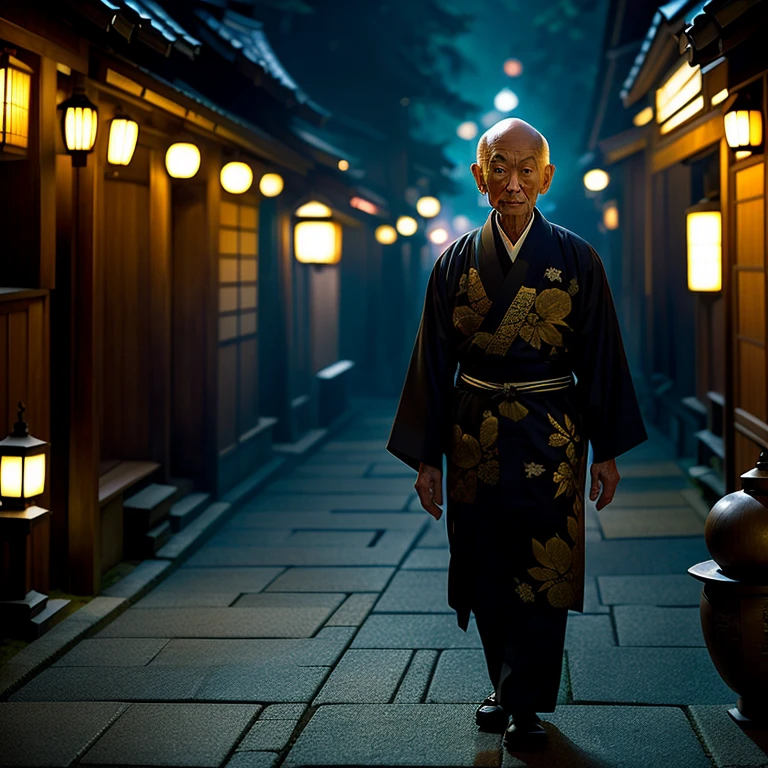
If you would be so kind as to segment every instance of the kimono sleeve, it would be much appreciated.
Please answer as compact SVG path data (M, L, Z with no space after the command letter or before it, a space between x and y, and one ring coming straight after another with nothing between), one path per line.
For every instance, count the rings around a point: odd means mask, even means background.
M436 262L429 279L420 323L396 414L387 445L389 452L412 468L418 471L420 463L442 469L442 459L449 422L450 401L457 363L450 339L452 327L447 294L444 255Z
M576 389L587 435L592 444L595 463L613 459L645 441L647 437L626 357L614 304L602 262L596 252L585 244L589 251L587 259L588 267L582 287L580 325L576 330L576 342L574 350L573 368L578 380Z

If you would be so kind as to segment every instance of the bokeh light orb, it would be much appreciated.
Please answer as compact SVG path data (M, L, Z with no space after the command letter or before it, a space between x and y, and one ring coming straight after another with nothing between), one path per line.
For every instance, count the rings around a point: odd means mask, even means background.
M510 77L517 77L521 75L523 71L523 64L517 59L511 58L504 61L503 70L506 75Z
M441 209L441 204L437 198L430 196L424 196L417 201L416 206L419 215L425 218L431 218L438 215Z
M197 146L193 144L185 142L179 142L171 145L166 153L165 162L168 173L171 177L184 179L193 177L199 170L201 159L200 152Z
M344 159L340 159L338 162L338 169L342 171L347 171L349 168L349 163L348 161Z
M472 140L477 136L478 130L477 124L471 121L467 121L460 124L457 129L457 134L461 139L468 140Z
M375 237L378 242L386 245L394 243L397 239L397 233L394 227L387 225L380 225L375 231Z
M516 94L508 88L504 88L494 97L494 106L497 111L504 113L509 112L515 109L519 104L519 100Z
M418 222L411 216L400 216L396 223L396 228L399 233L404 236L411 236L418 230Z
M259 183L259 189L262 195L266 197L273 197L277 196L283 191L284 185L283 179L279 174L273 173L267 173L262 176Z
M587 190L592 191L602 191L608 186L610 179L608 173L601 169L595 168L586 173L583 178L583 183Z
M489 128L503 118L504 116L501 112L494 110L483 115L481 119L481 123L485 128Z
M438 227L432 230L431 230L428 236L431 242L437 245L441 245L445 243L448 239L449 235L447 230L443 227Z
M220 182L223 188L228 192L232 194L242 194L248 190L251 186L253 181L253 172L249 165L245 163L237 161L232 161L223 166L220 172Z
M462 214L455 216L452 223L455 230L458 232L464 233L472 229L471 220L466 216Z

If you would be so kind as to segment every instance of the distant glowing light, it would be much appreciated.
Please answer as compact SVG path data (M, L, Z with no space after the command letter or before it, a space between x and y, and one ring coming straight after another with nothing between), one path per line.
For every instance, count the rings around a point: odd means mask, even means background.
M460 124L457 129L457 135L461 138L467 140L471 140L475 138L478 132L477 124L471 121L467 121Z
M242 194L247 191L251 187L253 180L253 172L248 164L237 161L225 164L220 172L220 182L223 188L228 192L232 194Z
M418 224L416 220L409 216L400 216L396 223L396 228L399 233L404 236L409 236L414 235L418 228Z
M521 75L523 71L523 64L517 59L511 58L504 61L503 70L506 75L510 77L517 77Z
M619 213L616 201L612 200L603 205L603 224L607 230L615 230L619 228Z
M342 171L347 171L349 168L349 163L346 159L342 159L338 161L338 169Z
M419 199L416 204L417 211L423 218L431 218L438 215L441 209L441 204L437 198L429 196L426 196Z
M332 213L331 209L324 204L318 201L311 201L299 207L295 214L298 218L311 218L330 217Z
M481 123L485 128L489 128L503 118L504 115L498 111L490 111L484 115L481 119Z
M267 173L262 176L259 183L259 189L262 195L269 198L278 196L283 190L284 186L284 182L281 176L275 173Z
M394 243L397 239L397 233L394 227L387 225L380 225L375 231L375 237L378 242L386 245Z
M358 196L353 196L349 202L350 206L369 214L376 215L379 213L379 207L370 201Z
M179 142L170 146L166 153L165 161L167 170L170 176L174 178L191 178L196 174L199 169L201 160L200 152L196 145L184 142Z
M456 231L463 233L469 231L472 227L470 219L464 215L457 215L453 220L453 226Z
M652 106L647 106L635 115L632 120L634 125L638 127L641 127L649 123L653 120L654 112Z
M430 232L428 236L431 242L437 245L444 244L448 239L449 235L447 230L443 227L439 227L434 229Z
M608 185L610 181L610 177L604 170L595 168L589 171L583 176L583 183L587 190L592 191L600 191L605 189Z
M515 109L519 104L519 100L516 94L508 88L504 88L498 93L494 99L494 106L497 111L504 113L509 112Z

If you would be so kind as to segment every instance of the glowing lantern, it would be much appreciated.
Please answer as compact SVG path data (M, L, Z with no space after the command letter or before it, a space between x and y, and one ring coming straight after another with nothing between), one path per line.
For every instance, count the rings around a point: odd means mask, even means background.
M428 236L431 242L438 245L444 244L448 239L449 235L447 230L443 227L439 227L434 229L430 232Z
M510 77L517 77L521 75L523 71L523 65L519 60L512 58L505 61L503 66L503 70L506 75Z
M607 230L616 230L619 226L619 213L616 201L612 200L603 205L603 224Z
M752 107L754 106L744 97L737 99L724 116L724 125L727 144L733 149L741 151L753 151L762 147L763 141L763 124L761 111Z
M713 204L705 202L689 208L686 212L688 275L688 290L700 292L716 292L722 289L722 232L721 213L717 203Z
M396 223L396 228L399 233L404 236L411 236L417 231L418 227L417 221L413 218L409 216L400 216Z
M172 178L193 178L199 169L201 160L199 149L195 144L181 142L172 144L167 151L165 161L167 171Z
M279 174L273 173L267 173L262 176L259 185L259 190L264 197L276 197L284 190L284 183L283 179Z
M110 164L127 166L131 162L137 142L139 131L139 124L126 115L118 114L110 123L107 160Z
M0 54L0 153L25 155L28 145L29 111L32 69L16 58L9 49Z
M77 86L70 98L61 103L62 115L62 134L67 151L72 157L72 166L77 167L86 166L87 156L93 149L96 138L98 126L98 111L96 107L87 97L84 86Z
M2 511L25 509L34 503L35 499L43 494L45 489L47 443L29 435L27 424L23 419L24 405L19 403L18 419L11 434L0 442L0 499Z
M294 249L297 262L319 265L337 264L341 258L341 244L342 238L341 227L338 223L331 220L332 212L329 207L317 201L312 201L303 205L297 210L295 215L300 220L294 227Z
M585 174L583 178L583 183L587 190L592 191L600 191L606 188L611 180L609 176L603 169L592 169Z
M467 121L460 124L457 129L457 135L462 139L467 140L471 140L475 138L478 132L478 128L475 122Z
M519 104L519 100L516 94L509 89L504 88L494 97L494 106L497 111L504 113L509 112L515 109Z
M394 243L397 239L397 233L394 227L387 225L380 225L375 231L375 237L378 242L382 244L387 245Z
M417 213L425 218L432 218L438 215L441 209L440 201L437 198L429 196L420 197L416 204Z
M237 161L232 161L223 166L220 173L220 181L223 188L228 192L232 194L243 194L251 187L253 180L253 172L249 165L243 162Z
M338 169L342 171L347 171L349 168L349 163L346 159L342 159L338 161Z

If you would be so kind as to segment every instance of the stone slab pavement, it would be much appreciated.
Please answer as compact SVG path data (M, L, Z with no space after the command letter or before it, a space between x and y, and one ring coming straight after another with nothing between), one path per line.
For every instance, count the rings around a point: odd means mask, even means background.
M236 511L190 558L100 631L83 640L0 703L0 766L227 766L231 768L322 766L449 766L629 768L755 768L768 765L766 734L742 731L727 714L737 697L720 679L705 647L698 616L700 585L687 574L687 567L709 557L702 537L706 511L659 435L617 461L623 478L614 503L599 512L587 503L587 568L584 613L570 612L556 712L540 713L550 739L542 752L506 752L500 735L478 732L473 711L490 688L474 616L464 633L447 603L448 546L444 520L435 521L421 509L412 486L416 475L384 450L396 403L372 400L331 440Z

